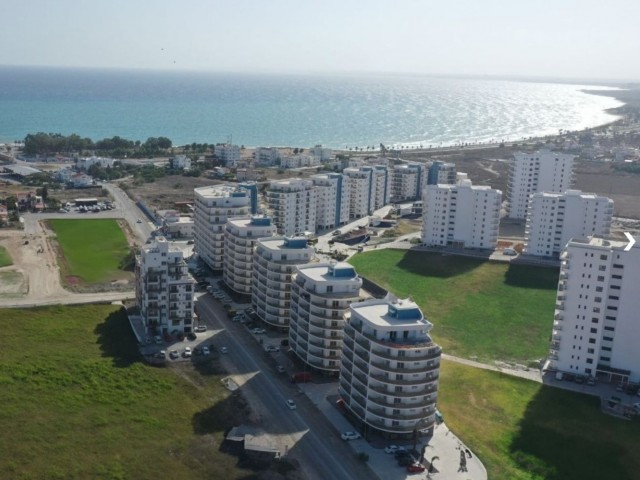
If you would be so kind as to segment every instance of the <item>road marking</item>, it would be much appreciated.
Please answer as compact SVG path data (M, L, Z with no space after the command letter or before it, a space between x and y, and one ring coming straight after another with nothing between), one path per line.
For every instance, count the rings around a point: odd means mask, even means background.
M628 232L624 232L624 234L627 238L629 241L628 245L624 248L624 251L630 251L630 250L636 242L635 238Z

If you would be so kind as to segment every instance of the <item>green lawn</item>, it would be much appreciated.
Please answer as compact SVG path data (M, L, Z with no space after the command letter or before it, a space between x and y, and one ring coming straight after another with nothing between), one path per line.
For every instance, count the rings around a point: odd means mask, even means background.
M112 305L28 309L5 309L0 316L0 416L0 479L111 479L246 478L249 472L236 468L237 458L218 451L224 431L242 411L238 411L227 392L220 386L218 376L212 373L210 382L199 381L197 386L169 369L151 367L141 363L130 327L123 311Z
M350 261L360 274L376 282L400 297L411 295L434 325L432 337L442 345L445 353L466 357L476 356L481 360L498 360L525 362L545 356L551 331L558 277L558 269L511 265L470 258L421 252L388 249L355 255Z
M85 284L100 283L116 279L122 278L121 264L129 252L127 240L116 220L109 219L74 220L56 219L48 222L55 232L64 256L63 267L68 283L75 283L68 278L79 279Z
M520 480L571 480L600 479L633 480L637 478L640 470L640 422L621 420L602 414L599 409L599 400L595 397L569 392L491 371L481 370L449 362L442 361L438 403L447 425L479 456L487 469L489 479Z
M4 246L0 246L0 267L3 267L11 265L13 264L11 257Z

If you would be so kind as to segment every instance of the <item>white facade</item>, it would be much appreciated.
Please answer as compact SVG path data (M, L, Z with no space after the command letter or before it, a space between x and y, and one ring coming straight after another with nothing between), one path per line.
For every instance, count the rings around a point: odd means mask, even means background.
M171 168L176 169L183 169L187 171L191 169L191 159L185 155L179 155L174 157L169 160Z
M252 295L252 304L259 318L270 325L283 328L288 327L290 318L291 288L292 274L296 265L307 264L314 258L314 249L308 245L305 238L273 237L258 239L254 253Z
M171 333L176 330L181 333L191 332L193 321L194 281L190 274L181 249L173 246L163 237L157 237L153 243L142 247L140 253L136 257L136 301L148 335L155 335Z
M297 267L291 286L291 318L289 327L289 346L300 359L312 368L335 374L339 373L343 336L344 316L350 304L360 300L360 291L362 280L350 264L334 262L302 265Z
M252 291L253 258L255 242L260 238L273 236L277 232L269 217L243 217L228 220L225 228L224 241L224 257L223 280L229 288L241 294L251 295Z
M397 165L393 167L392 172L391 188L390 199L395 202L401 202L422 199L422 191L426 185L427 175L427 171L422 164L409 164L407 165Z
M498 237L502 191L485 186L473 186L471 181L460 175L460 179L456 185L428 185L425 191L423 202L423 218L422 243L427 246L439 246L459 248L496 249Z
M101 157L91 156L93 157L85 157L79 158L77 162L76 167L81 170L88 170L92 165L97 165L103 168L113 167L115 159L111 158Z
M297 168L317 166L320 165L320 160L315 157L308 155L294 155L292 156L285 156L281 158L280 166L283 168Z
M316 224L318 230L331 229L346 224L349 220L350 198L349 183L346 182L342 174L334 173L313 175L311 178L316 189Z
M318 160L318 162L328 162L331 158L332 151L328 148L323 148L322 145L315 145L314 147L309 149L310 154Z
M591 376L610 379L616 382L640 382L640 323L637 316L640 311L640 296L637 289L640 284L640 244L636 243L629 251L624 251L629 242L609 240L594 236L587 239L572 239L561 255L562 260L549 358L548 368L576 375Z
M345 325L340 375L339 392L349 410L363 423L388 435L398 435L409 439L415 429L432 429L435 422L441 348L433 342L429 334L432 325L423 315L418 305L409 299L401 300L389 296L385 299L375 299L351 304Z
M524 253L537 256L558 256L571 238L586 238L593 235L604 236L609 235L613 212L613 200L606 197L585 193L575 190L570 190L563 193L538 192L530 197L525 232L525 244Z
M372 176L372 184L370 212L372 213L388 204L390 200L391 188L391 178L388 167L381 165L377 165L373 167Z
M370 214L370 185L371 181L369 172L362 171L358 168L347 168L343 170L344 181L349 191L349 214L350 218L360 218Z
M277 164L277 161L281 159L281 155L280 151L276 148L270 147L258 147L255 152L255 158L257 165L267 167L273 166Z
M312 181L298 178L291 179L271 182L266 193L266 199L274 221L280 234L290 236L316 231L316 191Z
M215 145L215 155L219 160L223 162L225 166L231 168L236 167L240 159L240 147L237 145L225 144L220 145Z
M573 171L574 155L556 153L545 150L541 150L532 154L522 153L515 153L509 181L508 202L508 217L514 219L525 219L530 195L539 192L564 192L570 189L573 179Z
M201 259L213 270L223 270L224 237L224 230L227 220L231 218L246 216L250 214L250 193L247 189L224 185L215 185L217 186L202 187L194 189L195 198L194 213L194 228L195 250Z

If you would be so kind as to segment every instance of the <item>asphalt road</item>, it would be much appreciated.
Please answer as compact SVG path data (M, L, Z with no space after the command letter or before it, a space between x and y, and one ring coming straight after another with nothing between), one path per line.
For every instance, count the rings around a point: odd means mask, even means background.
M300 386L291 384L286 376L276 373L261 345L257 342L242 324L230 322L220 304L209 295L202 295L198 301L198 310L200 318L206 320L210 328L222 330L213 340L216 347L226 346L230 352L222 358L231 375L242 375L250 379L240 387L253 407L261 412L261 427L278 439L280 444L285 443L289 455L299 460L303 471L308 479L370 479L374 476L367 466L358 461L336 432L312 403L299 390ZM291 397L297 404L297 410L290 410L285 403Z

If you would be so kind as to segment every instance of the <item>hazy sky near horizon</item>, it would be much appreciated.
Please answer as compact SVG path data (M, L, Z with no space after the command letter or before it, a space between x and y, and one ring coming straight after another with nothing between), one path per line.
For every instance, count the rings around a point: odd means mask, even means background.
M0 0L3 22L0 32L0 65L32 65L270 73L351 73L370 72L536 76L556 78L640 80L640 26L640 0L538 0L534 2L486 0L321 0L120 0L98 1L72 0Z

